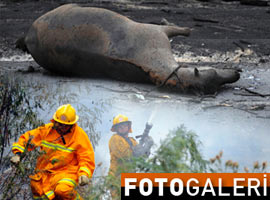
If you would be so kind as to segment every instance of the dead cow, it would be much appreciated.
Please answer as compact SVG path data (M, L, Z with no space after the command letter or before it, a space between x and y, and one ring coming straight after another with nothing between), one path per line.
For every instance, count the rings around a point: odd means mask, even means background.
M153 82L156 84L163 84L179 88L183 90L196 89L204 93L214 93L222 85L226 83L232 83L238 80L240 76L236 70L230 69L217 69L206 67L189 68L187 67L179 67L173 56L169 39L171 37L179 35L188 36L191 29L174 26L147 24L135 22L126 17L106 9L89 7L81 7L75 4L68 4L59 7L43 15L34 22L27 34L24 41L29 51L37 63L48 70L62 74L68 74L88 76L95 74L99 74L119 80L141 82Z

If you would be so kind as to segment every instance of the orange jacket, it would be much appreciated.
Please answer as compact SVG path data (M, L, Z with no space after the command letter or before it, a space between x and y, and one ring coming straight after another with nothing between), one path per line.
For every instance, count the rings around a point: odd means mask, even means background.
M25 134L21 135L18 142L13 144L12 149L13 153L21 152L25 152L26 145L29 139L32 138L30 145L28 146L28 150L32 150L33 148L40 147L40 150L44 152L39 156L37 161L36 170L41 172L43 171L50 172L54 174L58 172L74 173L75 171L79 176L84 175L90 177L92 176L95 168L94 151L91 143L86 133L75 123L70 132L64 136L66 144L64 144L59 133L58 134L54 128L53 130L53 123L49 123L27 132Z
M112 175L116 175L117 171L117 169L125 159L129 159L132 155L133 152L128 142L121 136L117 134L114 134L110 139L109 143L110 157L111 155L110 162L110 172ZM137 145L138 144L136 140L134 138L130 137L128 138L131 140L133 147Z

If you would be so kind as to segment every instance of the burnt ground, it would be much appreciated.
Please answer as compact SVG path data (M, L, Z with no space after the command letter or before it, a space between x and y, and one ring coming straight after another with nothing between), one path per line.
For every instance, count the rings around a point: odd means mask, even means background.
M232 106L240 104L241 109L255 110L259 109L270 110L269 105L269 97L270 93L269 84L270 70L269 66L270 60L270 6L259 6L243 5L238 1L229 1L215 0L207 1L185 0L172 0L168 1L156 0L127 1L123 0L114 1L106 0L80 0L76 1L62 0L63 1L41 0L24 1L16 0L1 0L0 5L0 58L6 57L22 53L15 49L15 41L26 34L30 26L34 20L46 12L63 4L73 2L86 6L90 6L106 8L122 14L138 22L160 24L163 17L169 22L181 26L186 26L193 29L192 34L188 37L175 37L172 41L172 48L178 62L184 62L188 65L208 65L218 67L229 67L238 68L243 71L240 80L233 84L226 86L219 92L218 96L214 101L217 106ZM1 70L12 70L17 68L13 64L0 62ZM33 62L22 65L26 68L31 64L35 69L39 67ZM199 102L203 102L200 97Z

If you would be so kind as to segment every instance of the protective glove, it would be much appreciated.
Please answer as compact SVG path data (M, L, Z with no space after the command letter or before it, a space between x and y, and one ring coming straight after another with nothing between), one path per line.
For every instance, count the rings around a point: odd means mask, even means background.
M154 142L151 136L146 136L148 137L145 137L143 141L139 141L141 142L133 148L133 156L138 157L143 156L147 156L147 158L150 154L150 150L154 143Z
M89 182L89 178L87 176L83 175L79 177L79 185L82 186L87 185Z
M10 161L14 164L18 164L20 161L20 156L18 155L13 155L15 156L11 157Z

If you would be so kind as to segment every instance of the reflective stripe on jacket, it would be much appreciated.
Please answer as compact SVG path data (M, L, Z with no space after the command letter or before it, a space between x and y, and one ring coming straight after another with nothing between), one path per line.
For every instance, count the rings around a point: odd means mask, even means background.
M121 136L117 134L114 134L110 139L109 143L110 157L110 172L112 175L116 175L116 173L118 166L120 166L123 160L128 159L132 156L132 151L131 147L127 141ZM130 137L128 138L131 140L133 147L137 145L138 144L136 140L134 138Z
M91 177L93 173L95 168L94 151L91 143L87 135L82 128L75 124L74 125L69 133L63 136L65 140L66 144L63 143L61 136L53 127L53 122L45 125L41 126L36 129L29 131L22 135L20 137L18 142L13 144L12 149L13 153L24 152L29 139L32 139L28 146L28 150L31 150L37 147L40 147L40 150L44 152L38 158L37 163L36 170L41 171L45 171L53 173L62 172L77 172L78 176L85 175Z

